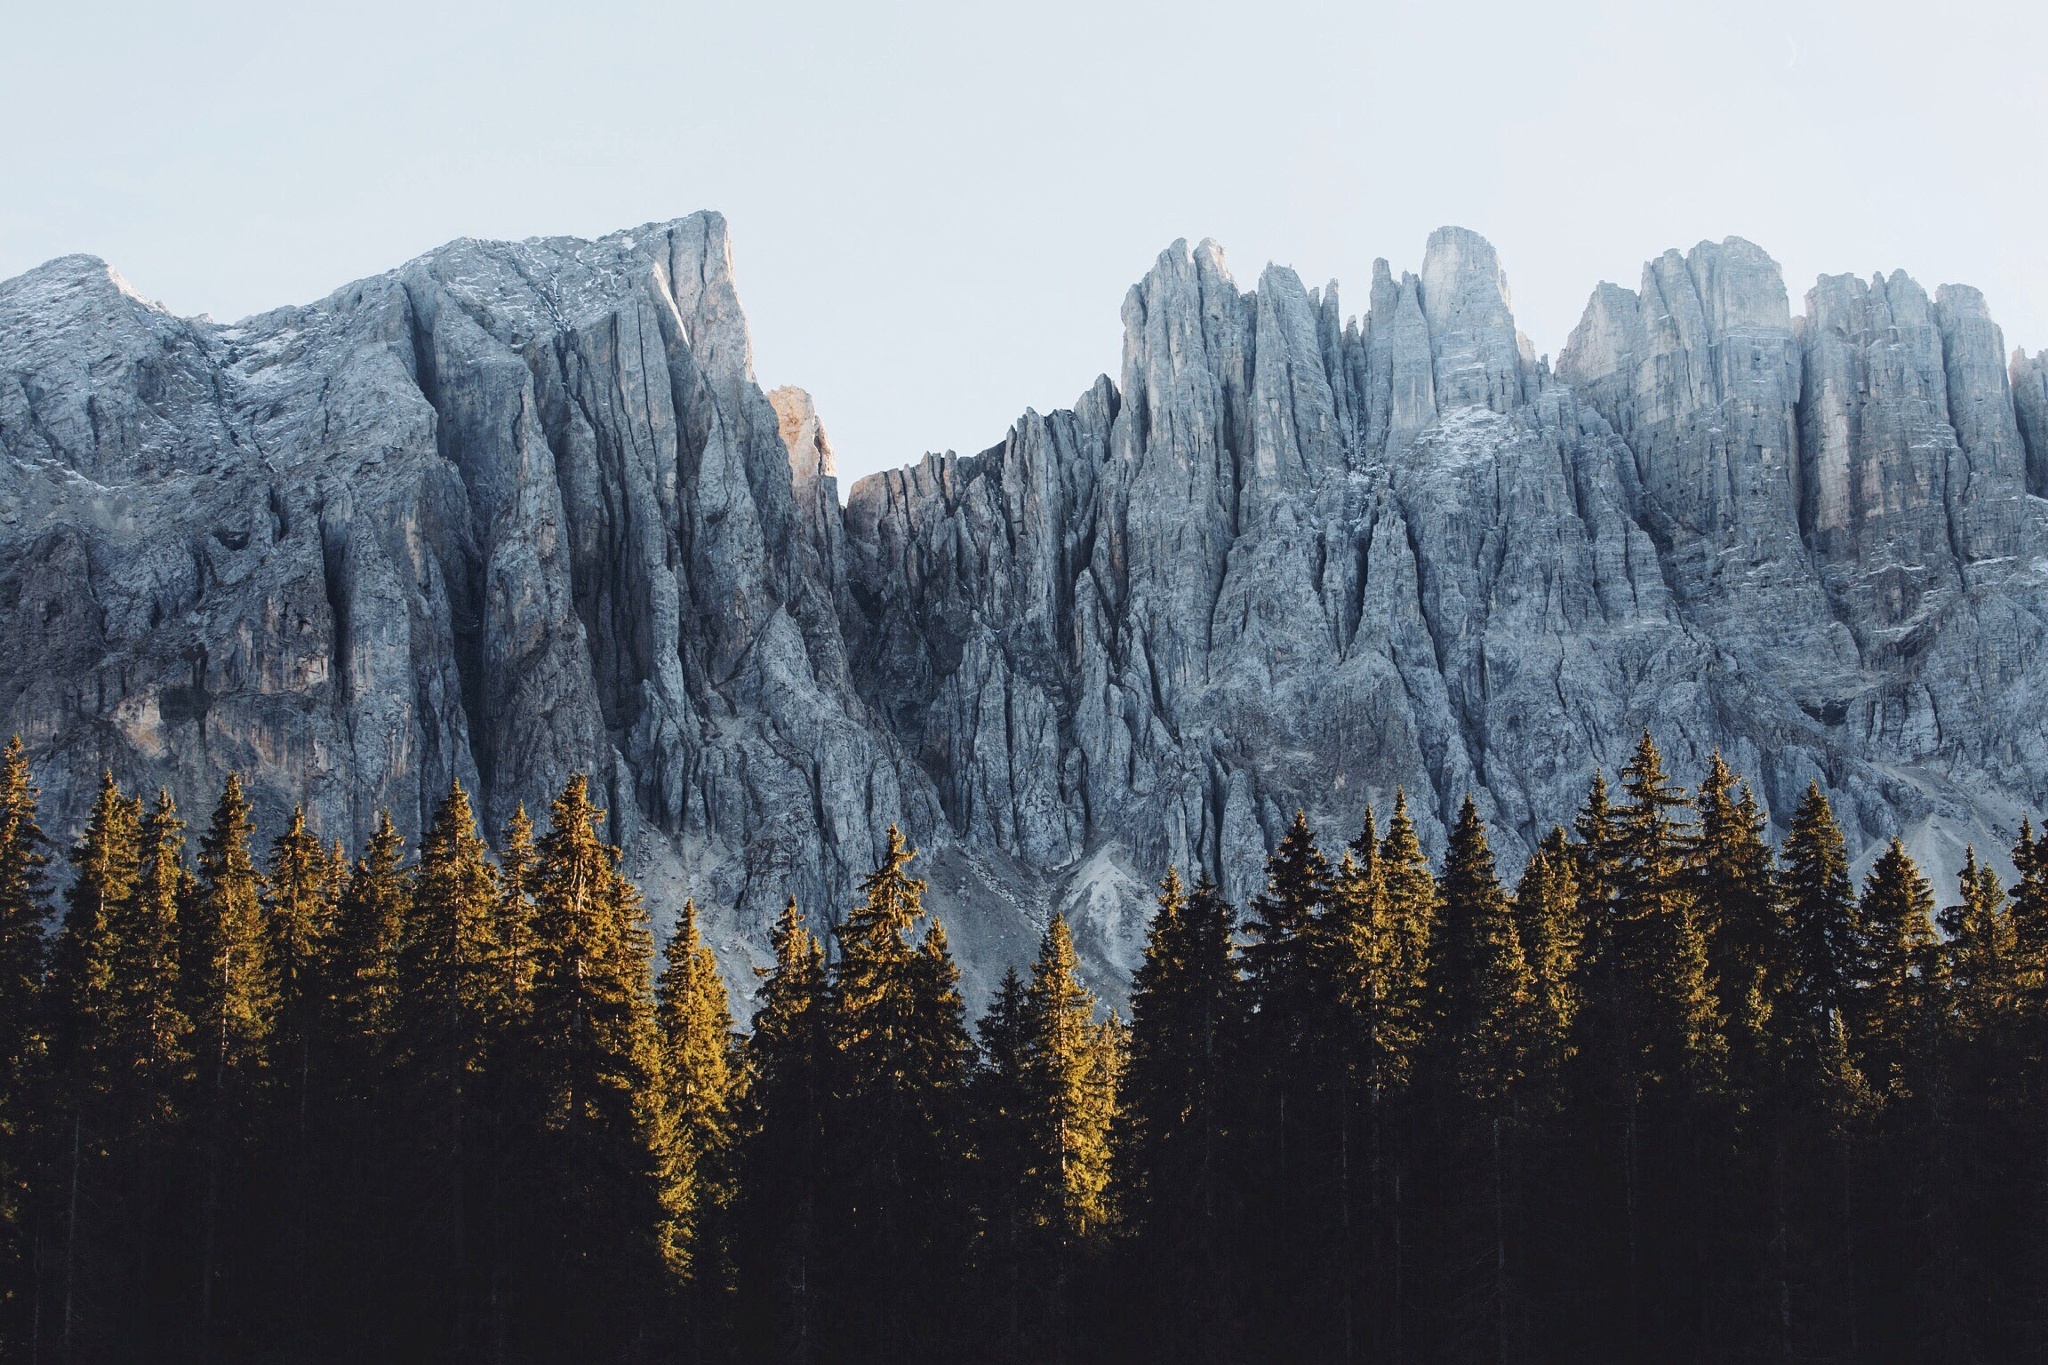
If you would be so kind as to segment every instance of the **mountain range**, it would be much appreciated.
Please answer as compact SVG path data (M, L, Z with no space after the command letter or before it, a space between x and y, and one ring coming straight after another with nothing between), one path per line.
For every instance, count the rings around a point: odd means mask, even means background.
M1720 749L1781 823L1817 781L1861 850L1900 833L1945 890L1967 844L2001 858L2022 816L2048 801L2048 356L2010 355L1979 291L1892 275L1820 277L1795 315L1778 265L1737 237L1649 260L1635 290L1602 283L1554 365L1518 333L1495 249L1463 228L1432 233L1416 274L1376 264L1362 314L1276 265L1243 289L1213 243L1171 245L1123 301L1123 362L1065 410L1025 413L998 444L838 485L826 430L805 393L756 383L724 219L707 212L594 240L459 241L313 303L223 324L172 316L91 256L63 257L0 285L0 724L29 745L52 832L76 832L102 770L198 807L239 770L269 830L301 803L322 834L357 847L385 808L414 837L451 780L466 784L493 828L588 771L658 919L689 897L742 989L788 896L824 925L843 913L893 821L910 835L976 1002L1062 910L1090 974L1114 995L1138 957L1153 880L1170 864L1211 874L1242 904L1296 808L1337 844L1402 793L1431 849L1469 791L1508 869L1650 730L1684 779Z

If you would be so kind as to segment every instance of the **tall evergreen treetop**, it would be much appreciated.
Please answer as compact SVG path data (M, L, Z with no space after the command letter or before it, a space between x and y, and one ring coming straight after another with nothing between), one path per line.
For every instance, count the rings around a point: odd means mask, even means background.
M1313 1011L1315 927L1330 890L1331 870L1302 811L1297 810L1289 829L1267 861L1268 888L1252 902L1246 923L1255 940L1245 950L1248 975L1260 1013L1268 1019L1268 1028L1288 1032L1306 1025Z
M596 831L605 814L591 802L586 777L573 775L552 806L550 830L539 843L539 873L535 896L536 960L533 1031L547 1061L552 1122L574 1128L590 1123L624 1140L643 1123L642 1105L651 1102L659 1058L651 975L652 942L638 893L619 871L619 850L603 842Z
M1824 1029L1828 1016L1846 1007L1855 973L1856 905L1845 839L1818 782L1811 783L1794 814L1785 843L1783 881L1796 975L1792 994L1814 1029Z
M1921 1060L1922 1025L1938 975L1933 890L1898 838L1893 837L1866 878L1857 908L1859 926L1853 1035L1863 1076L1882 1095L1898 1096L1910 1092L1914 1062Z
M339 901L333 951L334 994L339 1036L335 1040L352 1072L363 1084L390 1042L397 1009L399 941L410 911L411 876L404 864L406 847L387 810L380 813L379 823L363 853L349 873Z
M599 836L606 813L592 802L587 777L576 773L551 805L549 832L537 844L538 861L533 883L534 965L530 1012L523 1027L522 1112L538 1132L542 1219L559 1272L528 1288L540 1298L534 1319L556 1352L621 1353L637 1328L629 1309L659 1295L673 1277L661 1236L670 1216L662 1198L664 1149L661 1042L652 981L652 940L638 891L620 872L620 851Z
M1023 1070L1033 1151L1030 1176L1037 1189L1035 1216L1060 1238L1086 1238L1100 1233L1110 1221L1110 1125L1116 1109L1121 1062L1116 1037L1095 1023L1097 1001L1080 980L1070 932L1063 916L1055 916L1045 932L1026 995L1026 1045Z
M76 871L65 893L66 915L50 954L47 1000L51 1017L50 1040L55 1065L80 1086L104 1085L109 1068L118 1066L122 908L135 893L139 872L142 815L140 803L122 794L110 771L104 773L83 834L69 857Z
M1499 882L1483 825L1468 794L1451 833L1444 862L1441 918L1429 968L1434 1044L1442 1059L1440 1077L1460 1099L1497 1111L1523 1075L1532 982L1507 898Z
M1439 888L1408 811L1405 793L1399 793L1379 851L1378 868L1381 890L1374 919L1368 1085L1375 1091L1392 1091L1406 1084L1423 1038L1427 1008L1426 985L1428 958L1440 913Z
M1742 785L1716 749L1697 798L1698 830L1693 850L1700 923L1708 941L1710 976L1722 1017L1728 1021L1732 1044L1743 1050L1745 1072L1758 1065L1783 1034L1795 976L1784 968L1790 943L1790 924L1780 895L1773 854L1766 837L1768 820L1748 786Z
M263 879L254 861L252 811L236 773L230 773L200 846L188 926L185 969L192 1021L199 1032L203 1057L216 1087L229 1075L262 1066L277 1022L279 986L263 899Z
M664 1200L670 1216L664 1247L674 1269L685 1276L700 1273L718 1256L711 1244L711 1219L729 1202L735 1095L734 1035L726 987L712 951L699 935L694 901L686 900L665 950L665 964L657 984L657 1016L663 1038L663 1092L666 1111Z
M180 971L181 914L190 875L184 863L185 826L168 791L160 789L142 826L136 891L124 907L125 928L116 936L123 959L118 978L125 984L124 1022L131 1034L121 1050L132 1059L161 1102L167 1103L172 1084L190 1058L192 1021L184 1010Z
M2001 1028L2015 1002L2015 936L2006 893L1994 869L1978 862L1973 846L1966 849L1966 859L1958 877L1959 901L1938 916L1949 964L1948 981L1960 1023L1967 1035L1988 1041Z
M1545 837L1526 864L1513 901L1516 926L1531 976L1533 1063L1553 1077L1569 1053L1571 1032L1580 1007L1579 961L1584 933L1579 904L1577 862L1564 830L1560 826Z
M50 912L47 870L49 842L37 823L38 790L34 784L19 735L12 737L0 762L0 1106L20 1095L36 1040L35 1003L45 964L44 927ZM4 1140L4 1125L18 1122L20 1116L0 1111L0 1140Z
M303 1081L315 1032L324 1025L331 982L327 979L339 890L330 853L311 831L303 806L296 808L289 824L272 845L267 881L268 899L269 951L276 968L280 995L279 1042L292 1049Z

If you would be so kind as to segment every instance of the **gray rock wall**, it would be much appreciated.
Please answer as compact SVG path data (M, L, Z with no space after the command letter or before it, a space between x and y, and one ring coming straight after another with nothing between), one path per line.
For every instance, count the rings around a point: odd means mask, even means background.
M722 219L704 214L590 241L459 242L317 302L224 326L169 317L89 257L58 260L0 287L0 720L30 743L56 830L74 829L102 766L138 787L172 786L197 817L229 768L250 778L266 826L304 802L323 833L358 842L384 806L416 833L451 778L473 786L494 825L587 769L659 914L694 893L740 987L790 893L823 924L844 911L890 820L910 830L977 995L1064 909L1096 979L1116 991L1139 949L1151 882L1168 862L1215 873L1239 900L1256 890L1261 857L1299 806L1335 841L1403 789L1431 842L1469 789L1510 865L1651 727L1686 776L1719 746L1782 819L1810 779L1834 794L1860 846L1902 831L1938 870L1957 864L1964 840L1998 847L2047 795L2048 367L2006 351L1975 290L1826 276L1795 319L1776 263L1736 238L1650 261L1637 291L1602 284L1552 373L1518 333L1494 249L1460 228L1433 233L1416 275L1377 263L1362 317L1277 266L1242 291L1213 244L1172 246L1126 298L1123 365L1062 412L1026 414L999 445L859 480L841 509L829 441L806 395L756 386Z

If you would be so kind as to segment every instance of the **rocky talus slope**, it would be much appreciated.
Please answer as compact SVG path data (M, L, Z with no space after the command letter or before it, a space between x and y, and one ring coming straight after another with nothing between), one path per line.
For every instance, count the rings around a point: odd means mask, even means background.
M1362 317L1277 266L1241 290L1213 245L1170 247L1126 299L1123 367L1062 412L1025 414L1000 445L860 480L842 509L828 439L803 392L756 385L722 219L703 214L598 240L461 241L318 302L224 325L170 317L94 258L66 257L0 285L0 720L31 746L56 830L78 824L100 768L198 804L238 768L270 824L303 801L326 833L359 841L383 807L415 833L451 777L471 785L494 824L586 769L605 789L616 836L658 908L695 893L737 979L786 896L835 917L892 820L910 830L977 995L1061 908L1105 985L1135 960L1152 879L1168 862L1215 871L1238 899L1296 806L1336 836L1404 788L1429 839L1470 789L1511 865L1649 725L1686 776L1718 745L1782 820L1810 779L1822 782L1863 844L1900 831L1939 869L1968 842L2007 845L2020 814L2048 800L2048 360L2012 357L1975 289L1824 276L1794 315L1776 263L1738 238L1650 261L1636 291L1602 284L1553 369L1517 332L1494 249L1459 228L1433 234L1417 275L1377 266Z

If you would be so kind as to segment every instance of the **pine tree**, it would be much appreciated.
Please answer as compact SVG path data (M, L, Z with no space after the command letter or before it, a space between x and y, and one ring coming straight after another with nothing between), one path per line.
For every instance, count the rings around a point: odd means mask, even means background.
M727 991L713 952L699 935L694 901L686 900L665 950L665 965L656 987L663 1048L665 1253L673 1272L687 1285L693 1355L701 1359L723 1328L730 1275L727 1217L733 1198L736 1085L735 1044Z
M924 917L921 898L926 885L906 871L915 854L892 825L880 863L860 883L865 897L840 926L829 1000L831 1077L824 1146L832 1158L829 1213L821 1220L829 1288L823 1309L844 1333L847 1358L883 1360L938 1350L953 1326L931 1300L958 1275L968 1235L959 1207L960 1102L969 1048L953 969L941 929L930 923L918 944L908 936Z
M763 981L751 1035L744 1045L746 1083L742 1093L739 1210L735 1218L742 1345L749 1359L807 1365L820 1353L814 1281L819 1251L819 1171L822 1164L827 1002L824 953L792 897L770 936L776 962Z
M2048 1352L2048 1141L2040 1136L2048 1131L2048 838L2036 834L2030 820L2023 820L2011 857L2017 874L2008 912L2012 952L2010 975L2013 995L2009 1065L2014 1076L2010 1146L2001 1168L2010 1173L2009 1187L2002 1192L2017 1225L2005 1246L2014 1285L2012 1316L2024 1325L2014 1334L2022 1349L2037 1358Z
M1924 1041L1918 1026L1931 1002L1927 995L1934 987L1936 937L1933 890L1895 836L1867 876L1857 907L1855 1006L1851 1012L1852 1038L1856 1040L1859 1070L1880 1095L1898 1098L1910 1093L1914 1066L1925 1057L1917 1052Z
M502 836L499 857L499 895L494 936L498 945L501 981L496 993L511 1022L524 1016L531 999L534 965L533 924L534 908L533 899L539 860L531 822L522 804L514 812Z
M539 1137L534 1153L538 1203L530 1229L541 1240L517 1290L526 1310L527 1347L545 1354L571 1349L608 1356L649 1326L665 1290L667 1275L660 1251L660 1038L651 979L652 942L637 891L619 872L620 853L597 834L604 813L592 804L586 777L574 775L552 805L550 831L538 842L529 1085Z
M389 954L391 987L386 1086L394 1115L393 1178L414 1230L404 1249L402 1328L406 1337L459 1359L489 1330L480 1319L488 1294L493 1245L475 1234L476 1210L488 1200L495 1121L487 1074L505 1013L498 927L499 883L466 791L456 782L439 804L424 836Z
M401 1301L416 1285L393 1245L411 1245L412 1191L398 1189L389 1176L398 1167L409 1124L389 1083L398 1023L398 947L411 909L412 881L404 839L386 810L359 856L341 880L323 966L321 1048L326 1060L318 1100L326 1121L316 1133L312 1162L318 1171L317 1220L323 1223L323 1264L331 1269L332 1283L324 1286L334 1306L333 1328L350 1354L383 1355L399 1349Z
M1162 1356L1192 1360L1235 1360L1241 1335L1235 1265L1236 1196L1235 1089L1247 1004L1234 947L1234 914L1206 876L1187 894L1171 868L1161 885L1142 963L1132 978L1130 1042L1117 1155L1127 1215L1133 1224L1138 1288L1143 1306L1137 1340L1157 1345Z
M1400 792L1379 849L1377 867L1382 891L1373 921L1370 986L1361 996L1362 1077L1367 1099L1367 1143L1371 1154L1368 1279L1375 1287L1367 1344L1375 1354L1406 1359L1419 1343L1410 1303L1417 1278L1411 1248L1416 1240L1415 1159L1419 1119L1413 1093L1417 1065L1426 1041L1428 954L1440 913L1439 890L1408 810L1404 791Z
M1971 845L1959 876L1959 902L1943 911L1938 920L1946 941L1943 945L1949 964L1946 974L1961 1032L1973 1047L1996 1048L1999 1044L1998 1034L2013 1007L2015 939L2005 891L1994 869L1979 862Z
M1681 817L1689 802L1665 774L1661 755L1646 731L1621 775L1625 802L1612 807L1597 780L1577 823L1585 840L1580 859L1581 892L1589 898L1584 964L1585 992L1577 1044L1592 1179L1603 1187L1596 1205L1607 1221L1587 1238L1595 1259L1587 1282L1617 1289L1616 1299L1580 1310L1619 1335L1588 1350L1659 1353L1678 1349L1712 1292L1699 1257L1718 1239L1717 1210L1694 1178L1699 1144L1720 1140L1718 1096L1725 1081L1725 1041L1709 979L1708 947L1688 866L1690 841Z
M1246 925L1254 939L1244 950L1248 979L1269 1051L1268 1064L1277 1067L1305 1046L1316 1008L1316 924L1329 893L1331 870L1300 810L1267 863L1267 891L1253 900Z
M1818 782L1811 784L1793 816L1784 850L1784 887L1796 973L1792 997L1804 1016L1808 1033L1817 1043L1828 1035L1831 1015L1846 1008L1855 971L1856 908L1844 838Z
M1109 1122L1115 1110L1119 1068L1116 1045L1102 1033L1095 1019L1097 1000L1080 981L1071 936L1063 916L1055 916L1045 933L1027 992L1027 1037L1024 1077L1028 1092L1038 1191L1033 1203L1036 1218L1063 1245L1081 1244L1104 1235L1113 1217L1109 1197Z
M366 1102L381 1073L391 1039L397 999L397 959L399 940L410 911L411 877L405 865L406 845L387 811L381 812L378 824L363 853L349 873L339 901L333 945L334 1030L343 1087L352 1101Z
M1552 829L1526 864L1514 898L1515 925L1530 970L1531 1014L1528 1062L1534 1084L1529 1091L1532 1102L1545 1109L1553 1109L1564 1100L1559 1088L1563 1068L1569 1057L1572 1033L1580 1005L1579 960L1584 934L1580 913L1577 863L1562 827Z
M1266 863L1267 887L1250 905L1245 925L1253 940L1244 947L1247 985L1253 1004L1248 1038L1249 1140L1257 1154L1249 1171L1258 1188L1248 1192L1253 1232L1264 1248L1256 1257L1257 1291L1267 1321L1261 1329L1281 1359L1315 1352L1341 1327L1333 1324L1321 1275L1340 1232L1321 1193L1337 1141L1336 1087L1325 1084L1337 1050L1332 1032L1334 993L1321 973L1323 940L1319 925L1330 893L1331 871L1302 812L1298 812Z
M1492 1118L1506 1110L1523 1077L1532 1006L1533 982L1507 898L1499 883L1483 824L1468 794L1446 848L1436 942L1430 956L1428 984L1439 1099Z
M331 986L327 972L336 908L336 885L329 852L312 832L302 806L295 809L290 824L272 843L267 878L268 948L279 986L279 1005L270 1066L276 1084L272 1161L282 1256L272 1294L282 1301L272 1307L302 1331L310 1331L317 1233L315 1130L325 1116L315 1098L316 1052L323 1044Z
M1775 1064L1793 979L1781 970L1790 927L1778 891L1771 849L1766 839L1767 817L1749 791L1715 751L1697 797L1698 833L1693 853L1700 920L1709 948L1709 974L1721 1017L1726 1020L1731 1048L1738 1050L1731 1069L1746 1088L1768 1084L1767 1070Z
M198 1320L203 1350L248 1331L261 1306L247 1283L222 1283L222 1271L254 1261L245 1242L251 1223L246 1162L255 1103L266 1074L279 1005L278 983L263 903L263 883L250 846L255 827L237 775L230 773L199 849L198 868L187 913L183 961L187 1014L193 1021L201 1084L195 1097L200 1125L204 1189L201 1217Z
M52 950L43 991L52 1085L46 1093L43 1169L47 1225L56 1229L61 1266L55 1287L57 1346L67 1356L104 1349L108 1323L84 1306L125 1289L112 1262L117 1230L108 1219L128 1213L120 1179L123 1114L119 1112L124 1071L120 1042L120 908L135 892L142 812L105 772L82 837L69 856L76 872L65 894L66 913Z
M1015 1363L1030 1358L1025 1277L1032 1268L1032 1143L1029 1125L1031 1092L1026 1072L1031 1026L1026 984L1013 966L1007 969L977 1027L978 1058L970 1089L971 1143L980 1250L977 1265L987 1331L1000 1343L997 1358Z
M1378 853L1378 871L1384 895L1374 923L1372 1060L1368 1082L1375 1090L1392 1095L1407 1085L1423 1038L1427 1009L1426 975L1429 946L1435 939L1440 908L1438 888L1407 809L1405 793L1397 793L1396 805Z
M12 1336L27 1337L27 1325L18 1321L33 1314L27 1303L31 1282L27 1182L31 1168L31 1095L41 1048L38 994L44 967L43 926L49 914L46 841L37 823L37 793L18 734L11 739L0 762L0 1308L16 1323Z
M1532 979L1476 806L1468 795L1450 835L1441 880L1441 912L1428 970L1431 1034L1425 1053L1425 1080L1432 1108L1433 1281L1451 1358L1506 1361L1529 1352L1521 1298L1521 1195L1518 1175L1519 1107L1532 1007Z

